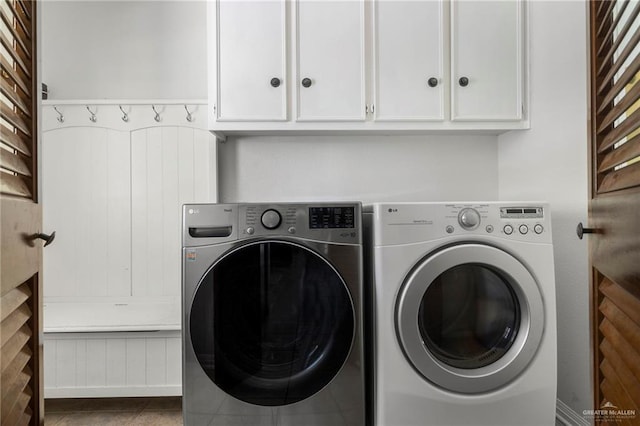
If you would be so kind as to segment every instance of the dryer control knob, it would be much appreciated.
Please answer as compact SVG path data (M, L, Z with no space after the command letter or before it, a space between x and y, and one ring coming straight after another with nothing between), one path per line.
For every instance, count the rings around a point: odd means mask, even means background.
M281 216L279 212L273 209L269 209L264 212L261 217L261 221L263 226L268 229L275 229L280 225L281 221Z
M458 222L463 228L467 230L471 230L475 229L479 226L481 219L480 215L476 209L470 208L464 208L459 212L458 217Z

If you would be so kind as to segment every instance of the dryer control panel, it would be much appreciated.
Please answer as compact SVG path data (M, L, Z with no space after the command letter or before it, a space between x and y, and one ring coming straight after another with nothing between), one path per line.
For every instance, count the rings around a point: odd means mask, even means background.
M434 240L454 236L488 236L528 242L551 243L551 223L548 203L514 202L498 202L478 203L454 202L452 203L401 203L375 204L370 208L377 217L376 245L399 244Z

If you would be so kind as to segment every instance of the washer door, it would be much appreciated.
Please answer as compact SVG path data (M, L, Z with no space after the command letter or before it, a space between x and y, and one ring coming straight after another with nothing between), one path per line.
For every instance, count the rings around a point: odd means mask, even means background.
M396 323L399 340L407 359L426 379L448 390L463 393L476 393L490 391L505 385L525 369L535 354L541 340L544 326L544 311L541 293L533 276L520 261L506 252L489 245L466 243L445 248L426 257L408 276L399 294L396 309Z
M281 406L302 400L318 392L336 376L349 355L355 333L355 312L347 287L337 271L323 258L314 252L300 245L284 241L263 241L245 245L226 254L209 269L199 284L191 306L189 326L192 344L197 360L211 380L222 390L236 398L252 404L268 406Z

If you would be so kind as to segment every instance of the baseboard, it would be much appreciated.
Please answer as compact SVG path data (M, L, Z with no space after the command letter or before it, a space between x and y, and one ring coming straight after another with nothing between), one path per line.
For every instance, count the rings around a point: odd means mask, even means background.
M181 385L168 385L164 386L127 386L117 387L113 386L105 387L74 387L44 388L44 394L45 398L101 398L124 397L135 397L178 396L182 396L182 389Z
M577 413L567 405L559 399L557 399L556 404L556 426L591 426L591 423L578 413Z

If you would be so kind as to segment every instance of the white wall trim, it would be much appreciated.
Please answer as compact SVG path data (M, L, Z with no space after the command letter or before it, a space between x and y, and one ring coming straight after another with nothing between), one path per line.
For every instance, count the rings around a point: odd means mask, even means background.
M556 425L567 426L590 426L591 422L587 421L584 417L577 413L567 405L559 399L557 399L556 406Z
M134 387L130 386L110 387L79 387L57 388L46 388L46 398L95 398L118 397L137 397L178 396L182 396L182 389L181 385L168 385L166 386L146 386Z

